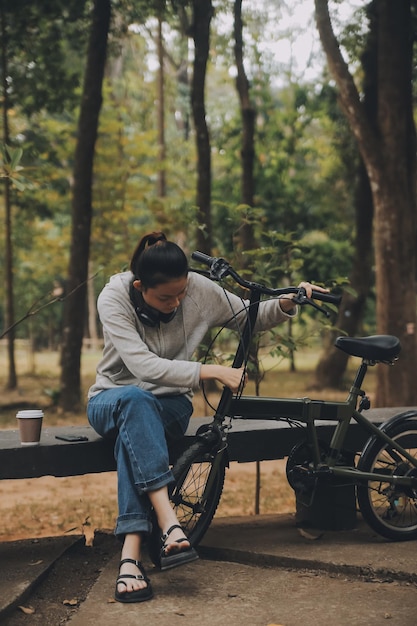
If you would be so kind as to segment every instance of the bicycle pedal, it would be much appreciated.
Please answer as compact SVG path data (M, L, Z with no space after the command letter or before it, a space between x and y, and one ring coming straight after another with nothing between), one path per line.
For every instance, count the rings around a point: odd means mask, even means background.
M295 491L309 491L316 486L317 478L311 470L307 467L300 465L292 467L288 474L288 479L290 484Z

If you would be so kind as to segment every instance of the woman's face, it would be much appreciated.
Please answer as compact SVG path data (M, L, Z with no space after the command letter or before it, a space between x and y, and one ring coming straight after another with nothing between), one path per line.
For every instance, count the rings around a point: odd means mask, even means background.
M142 289L142 296L146 304L160 312L166 314L172 313L179 305L185 296L188 283L187 277L181 277L183 278L174 279L170 281L145 290ZM135 281L134 284L135 287L141 289L140 281ZM137 286L135 283L140 283Z

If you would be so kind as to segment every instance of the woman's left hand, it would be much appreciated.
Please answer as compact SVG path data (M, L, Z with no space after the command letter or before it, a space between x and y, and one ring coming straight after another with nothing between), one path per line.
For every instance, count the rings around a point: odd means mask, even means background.
M316 291L323 293L329 293L329 289L318 286L310 283L311 282L305 282L303 281L299 283L298 287L300 288L304 288L306 292L307 297L310 298L312 294L313 290Z
M300 288L304 288L306 292L306 296L310 299L313 291L317 291L323 293L329 293L329 289L321 287L306 281L301 281L298 286ZM280 298L280 306L283 311L287 313L288 312L295 308L296 304L292 302L292 301L296 294L289 294Z

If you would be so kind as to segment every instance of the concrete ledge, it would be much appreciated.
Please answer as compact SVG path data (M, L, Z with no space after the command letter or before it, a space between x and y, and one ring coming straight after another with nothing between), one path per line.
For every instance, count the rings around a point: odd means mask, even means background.
M417 584L417 567L412 542L389 542L372 531L358 515L358 526L354 530L338 531L314 531L310 534L297 527L294 514L285 515L263 515L251 517L218 518L214 520L198 548L199 554L205 558L218 561L227 561L264 567L292 568L324 571L329 573L391 581L401 581Z
M43 429L40 446L21 447L18 430L0 430L0 479L13 479L32 478L48 475L60 477L112 471L116 469L113 453L114 441L101 438L90 426L62 426ZM234 419L232 429L229 434L229 457L230 461L249 462L285 458L302 436L302 429L291 427L285 422L269 419L256 420L252 419ZM191 443L199 426L211 422L211 417L191 419L189 428L184 439L171 449L172 461ZM369 435L362 428L353 422L349 427L346 444L347 450L360 451ZM395 408L373 409L366 412L367 417L376 424L382 423L394 415L407 410L407 406ZM320 439L328 441L337 422L320 420L316 422ZM68 442L57 439L57 435L76 435L87 437L87 441L75 442Z

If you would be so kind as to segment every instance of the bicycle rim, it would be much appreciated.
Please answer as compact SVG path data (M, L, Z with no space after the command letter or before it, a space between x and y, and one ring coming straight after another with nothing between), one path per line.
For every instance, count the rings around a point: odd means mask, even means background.
M358 470L376 472L389 475L408 476L416 479L416 485L412 488L405 488L382 481L369 481L365 484L360 484L357 489L358 503L363 517L370 527L384 537L396 541L412 540L417 538L417 470L410 462L397 452L390 449L389 445L375 437L375 441L362 456L358 465ZM394 425L386 432L390 437L417 459L417 421L405 420Z
M216 511L224 485L226 458L224 451L220 452L220 457L209 450L204 442L197 442L181 455L173 468L173 472L175 479L175 484L170 494L170 498L180 524L184 529L192 545L195 546L200 542L208 528Z

